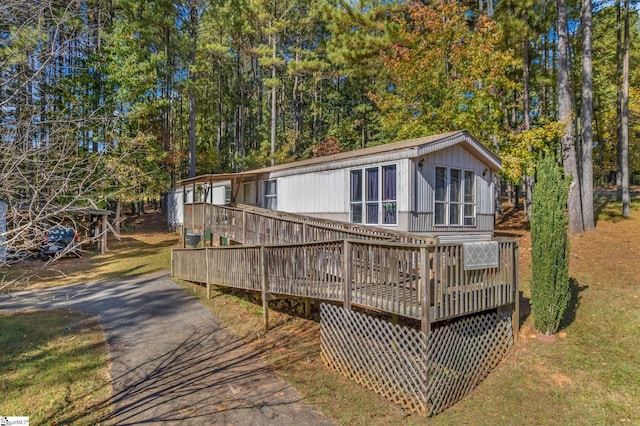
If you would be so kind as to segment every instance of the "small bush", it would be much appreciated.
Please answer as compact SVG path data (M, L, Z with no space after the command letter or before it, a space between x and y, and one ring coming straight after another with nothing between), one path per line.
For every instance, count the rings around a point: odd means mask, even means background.
M553 334L557 331L563 315L571 297L568 272L569 252L569 242L567 232L567 217L565 213L568 191L568 182L564 179L562 170L555 160L554 155L548 154L543 158L539 159L536 174L537 180L533 195L531 224L532 254L532 265L531 302L534 315L534 326L541 332L548 335Z

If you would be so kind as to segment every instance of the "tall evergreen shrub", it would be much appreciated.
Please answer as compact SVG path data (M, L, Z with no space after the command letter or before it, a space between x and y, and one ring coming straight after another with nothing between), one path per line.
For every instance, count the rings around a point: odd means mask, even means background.
M569 260L569 242L567 232L567 225L568 221L565 209L567 205L568 183L564 178L562 170L551 153L538 160L537 171L537 180L533 195L531 222L532 260L531 302L535 320L533 325L541 332L547 335L554 334L558 329L563 315L571 298L568 272Z

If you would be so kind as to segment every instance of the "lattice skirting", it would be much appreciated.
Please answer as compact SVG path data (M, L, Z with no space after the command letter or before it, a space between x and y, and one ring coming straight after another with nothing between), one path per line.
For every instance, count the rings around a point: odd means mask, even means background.
M326 365L390 400L423 415L434 415L452 405L467 394L488 375L514 343L509 313L485 313L464 318L441 326L432 331L428 340L422 332L328 304L321 304L321 354Z

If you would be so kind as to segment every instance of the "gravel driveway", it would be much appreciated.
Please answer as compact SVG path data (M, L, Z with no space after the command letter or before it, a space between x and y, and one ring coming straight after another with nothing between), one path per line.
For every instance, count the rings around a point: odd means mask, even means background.
M95 316L99 319L107 336L113 384L113 413L104 423L123 425L137 424L224 425L318 425L333 424L330 420L303 401L299 394L275 374L257 354L220 323L208 310L171 280L166 273L156 273L133 278L0 295L0 311L31 309L71 309Z

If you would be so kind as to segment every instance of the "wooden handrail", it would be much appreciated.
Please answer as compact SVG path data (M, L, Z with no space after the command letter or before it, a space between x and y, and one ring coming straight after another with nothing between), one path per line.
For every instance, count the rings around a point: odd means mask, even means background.
M515 242L500 242L500 267L469 271L463 271L461 244L433 246L347 239L309 243L220 247L211 247L196 249L173 249L173 276L180 279L264 292L262 280L266 279L268 292L289 296L308 297L351 304L420 320L439 321L516 303L517 287L515 280Z
M383 228L363 226L346 222L342 222L285 212L265 209L250 205L238 204L234 206L224 206L201 202L184 204L184 223L186 227L204 230L204 225L200 228L200 224L206 224L204 209L223 211L228 215L237 217L237 221L243 224L235 223L235 231L233 236L241 243L253 243L246 240L246 225L250 215L256 217L274 220L284 223L297 224L303 227L303 231L313 227L316 231L333 232L340 232L364 239L373 239L431 245L435 244L435 239L431 237L426 237ZM310 241L311 232L301 232L299 238L306 237L306 241ZM281 240L280 236L272 235L272 239ZM203 211L199 213L200 205Z
M517 305L517 243L513 241L499 241L500 267L468 271L463 268L462 243L436 244L434 239L377 228L372 228L241 205L233 207L201 203L187 203L185 207L185 223L202 224L201 233L212 232L243 244L235 246L198 249L174 249L172 253L172 273L176 278L262 292L264 301L272 294L341 302L347 307L354 305L420 320L424 330L430 330L430 323L508 305Z

